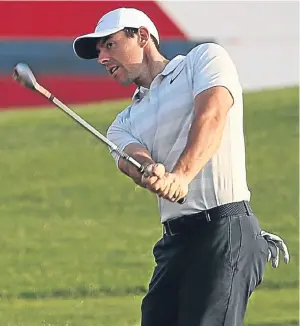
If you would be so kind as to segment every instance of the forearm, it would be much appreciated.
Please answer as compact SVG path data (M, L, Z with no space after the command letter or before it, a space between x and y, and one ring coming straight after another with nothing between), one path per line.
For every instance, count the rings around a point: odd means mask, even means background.
M185 148L172 171L180 176L185 177L188 181L190 183L202 169L206 163L210 160L217 150L220 144L222 137L224 126L224 119L222 119L217 115L208 114L196 117L191 126L188 137L187 144Z
M129 155L133 157L138 162L143 165L150 163L154 163L149 152L148 152L146 148L141 145L137 144L129 144L129 145L125 147L124 151ZM122 172L128 176L137 184L143 187L144 187L142 183L141 182L141 178L142 176L138 169L129 162L121 158L120 158L118 167L121 171Z

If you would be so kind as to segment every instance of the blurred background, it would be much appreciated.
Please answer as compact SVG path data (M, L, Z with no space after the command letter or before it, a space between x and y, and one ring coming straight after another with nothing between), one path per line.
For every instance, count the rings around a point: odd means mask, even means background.
M268 266L264 282L251 297L245 323L249 326L285 326L298 325L299 317L299 165L299 3L295 1L76 1L1 1L0 6L0 260L0 325L118 326L139 325L141 299L145 295L154 264L151 248L161 235L161 230L155 197L136 186L117 170L106 147L66 117L43 97L19 86L12 78L12 70L16 63L25 62L29 64L41 84L104 133L117 114L128 105L135 86L121 87L108 77L96 60L83 60L76 57L72 48L73 39L79 35L92 32L101 16L110 10L123 6L141 9L154 21L160 33L162 53L170 59L179 54L185 54L196 45L205 42L215 42L225 46L237 67L244 92L248 182L252 195L251 203L263 229L281 235L290 249L291 263L286 266L282 260L277 270Z
M1 88L0 107L33 105L45 103L42 99L27 91L18 88L11 80L11 72L14 65L21 60L27 62L37 74L43 77L51 87L69 103L125 98L131 95L133 88L120 87L111 81L95 60L84 60L77 58L72 49L72 40L82 34L92 32L100 17L108 11L121 6L135 7L145 11L156 24L161 36L161 50L169 59L179 53L184 55L193 47L201 42L214 41L224 46L230 53L238 68L242 84L245 90L263 88L291 86L298 83L299 68L298 61L299 43L298 22L299 14L297 1L249 1L233 2L219 1L194 1L190 2L170 1L157 2L153 1L87 1L83 2L43 1L5 1L0 3L1 20L0 25L1 44L0 49L0 76Z

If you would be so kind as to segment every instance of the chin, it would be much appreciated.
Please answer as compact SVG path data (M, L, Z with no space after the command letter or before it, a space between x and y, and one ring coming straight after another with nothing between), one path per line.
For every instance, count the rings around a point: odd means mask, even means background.
M128 86L132 84L134 82L130 80L121 80L119 81L118 81L120 85L124 86Z

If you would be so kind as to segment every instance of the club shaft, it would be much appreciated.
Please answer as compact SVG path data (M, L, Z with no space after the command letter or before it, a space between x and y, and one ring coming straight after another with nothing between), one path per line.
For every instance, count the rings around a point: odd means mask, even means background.
M144 173L144 167L138 162L126 153L118 148L115 144L108 139L97 130L78 115L76 113L55 97L47 90L36 82L35 89L47 98L52 102L59 108L79 124L107 145L114 151L124 159L128 161L132 164L142 173ZM177 203L182 204L186 201L186 196L185 198L181 198Z
M143 166L138 162L126 153L118 148L116 145L103 135L96 129L83 119L77 114L58 99L55 97L48 91L43 87L41 85L37 85L36 87L37 91L38 91L46 97L65 113L95 136L107 145L114 151L124 159L128 161L132 164L142 173L144 172Z

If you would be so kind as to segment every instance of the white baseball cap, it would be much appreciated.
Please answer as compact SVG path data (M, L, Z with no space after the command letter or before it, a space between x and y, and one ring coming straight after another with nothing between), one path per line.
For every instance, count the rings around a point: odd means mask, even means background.
M132 28L138 28L143 27L147 28L149 32L157 41L159 44L159 35L157 30L154 24L150 18L143 12L134 8L120 8L109 12L102 17L100 19L93 33L83 35L76 38L73 43L73 48L76 55L81 58L86 59L94 59L98 57L96 49L96 44L99 38L107 36L122 30L127 27Z

